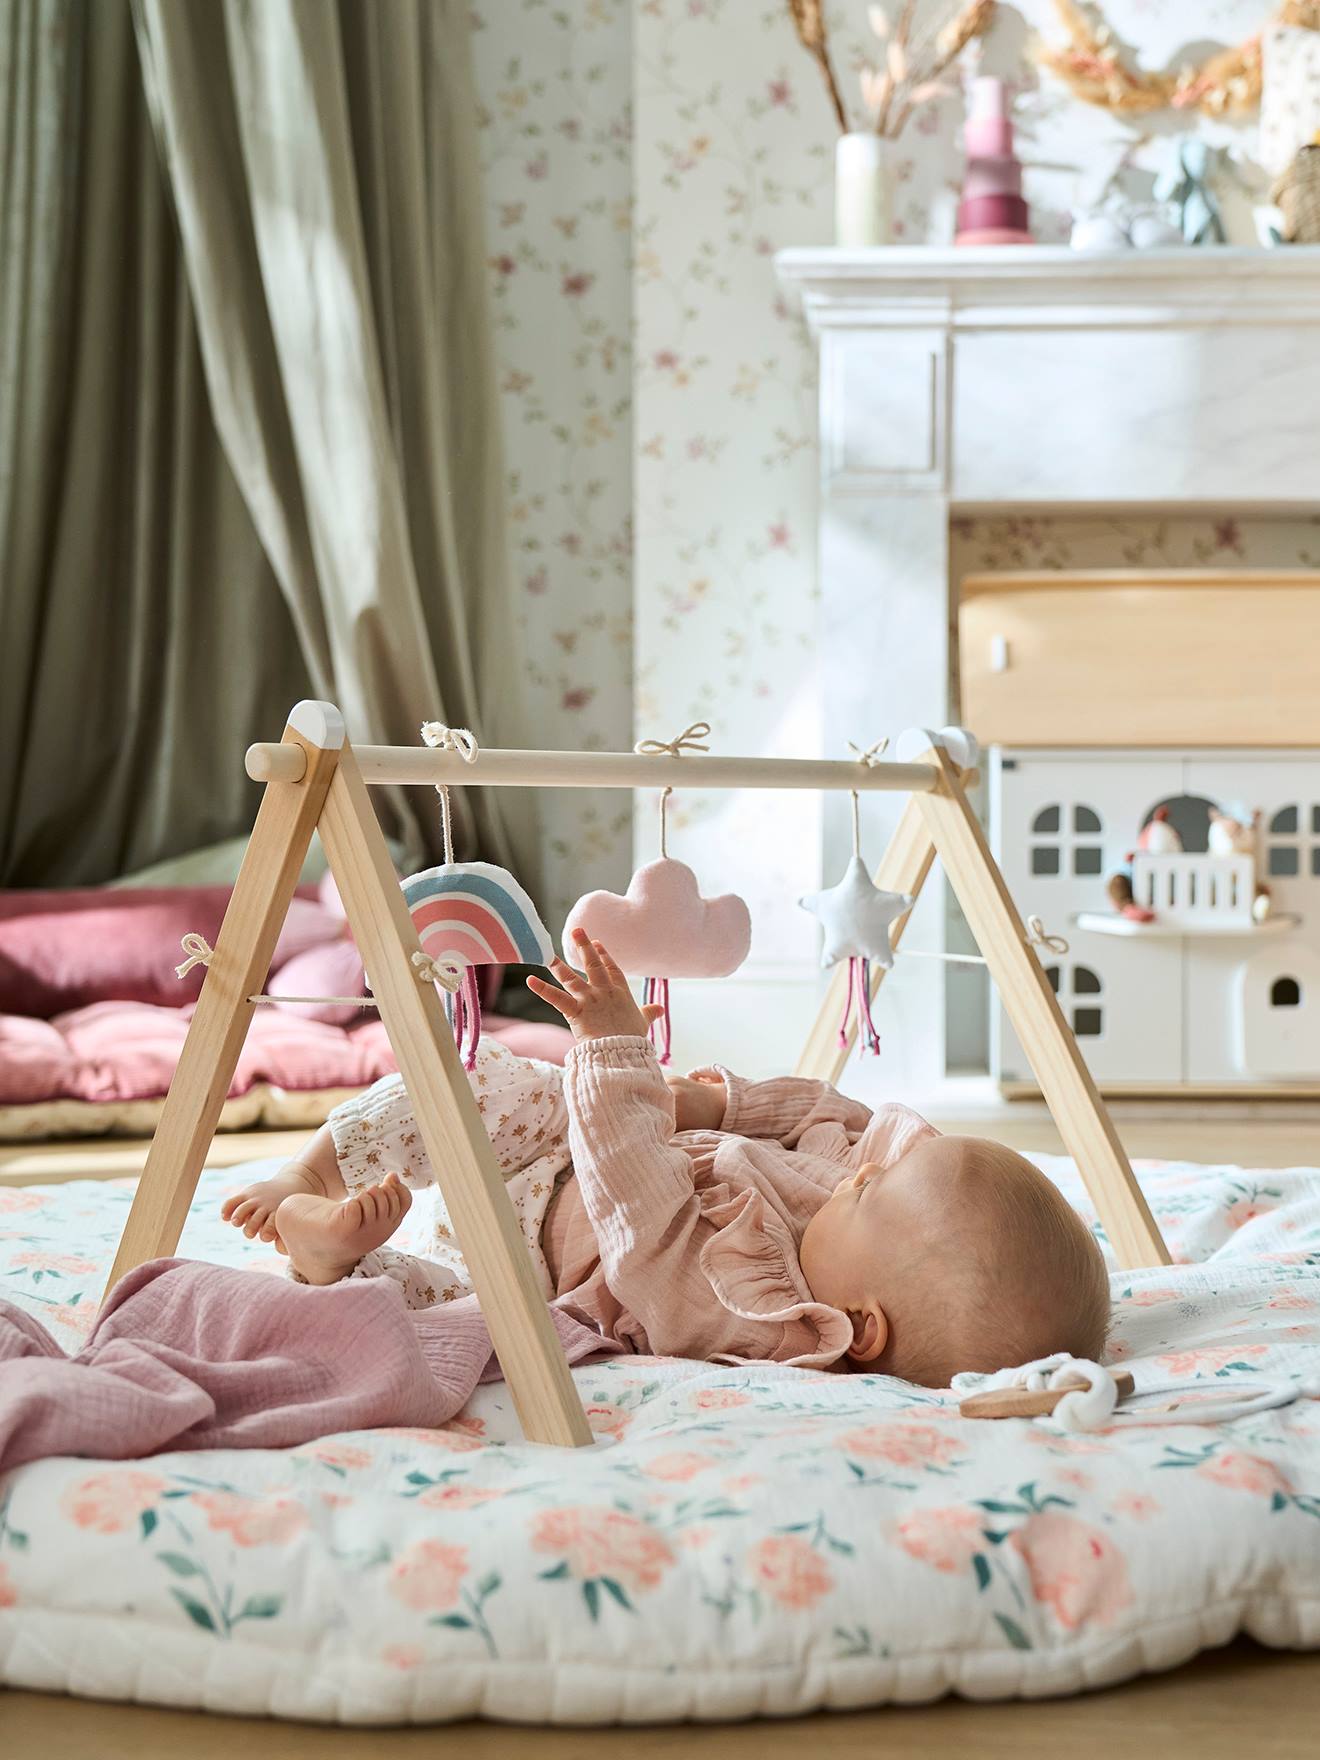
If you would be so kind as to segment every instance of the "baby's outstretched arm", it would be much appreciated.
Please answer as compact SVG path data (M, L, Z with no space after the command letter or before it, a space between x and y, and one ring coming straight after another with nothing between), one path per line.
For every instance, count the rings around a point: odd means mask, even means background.
M653 1051L643 1036L653 1011L640 1008L629 991L626 978L604 948L581 937L575 942L585 967L581 974L557 961L552 969L564 988L531 978L528 984L564 1016L577 1038L565 1064L565 1093L573 1167L609 1289L645 1331L649 1348L663 1354L702 1356L722 1347L730 1319L699 1266L700 1248L715 1231L694 1188L690 1157L673 1142L674 1107Z

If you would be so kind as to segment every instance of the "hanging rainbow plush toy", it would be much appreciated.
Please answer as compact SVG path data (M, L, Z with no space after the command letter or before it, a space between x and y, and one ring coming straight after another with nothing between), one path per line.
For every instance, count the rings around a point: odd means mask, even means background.
M466 1070L474 1069L481 1030L481 1007L475 967L494 964L547 964L553 955L553 944L526 891L506 869L484 861L461 863L454 860L448 787L439 784L446 862L412 875L401 883L424 952L436 966L462 973L458 991L445 994L445 1005ZM422 738L433 748L458 751L468 763L477 757L477 742L469 732L432 722L422 726Z

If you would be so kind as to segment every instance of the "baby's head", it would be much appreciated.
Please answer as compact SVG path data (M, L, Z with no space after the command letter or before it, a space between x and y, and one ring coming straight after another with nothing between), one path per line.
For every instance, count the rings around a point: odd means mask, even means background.
M1109 1314L1108 1278L1102 1256L1088 1229L1051 1182L1025 1159L1001 1145L979 1138L930 1135L885 1168L869 1164L844 1181L808 1225L799 1248L802 1270L816 1300L845 1311L853 1321L854 1343L847 1359L854 1365L933 1387L945 1387L957 1371L989 1372L1059 1351L1094 1360L1103 1349Z

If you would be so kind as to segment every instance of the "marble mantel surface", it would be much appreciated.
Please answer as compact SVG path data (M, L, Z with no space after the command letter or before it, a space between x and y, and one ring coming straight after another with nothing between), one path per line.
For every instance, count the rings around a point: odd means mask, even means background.
M963 507L1078 505L1311 505L1320 499L1320 247L1173 249L1091 255L1053 246L966 249L791 250L775 259L781 281L799 297L821 347L819 426L825 492L885 496L935 493Z
M1289 317L1302 324L1320 323L1320 246L1293 246L1274 249L1226 247L1172 248L1146 251L1078 252L1065 247L890 247L862 250L811 248L781 250L774 259L780 282L798 296L813 327L859 323L902 323L920 307L925 321L942 311L956 326L997 310L1004 317L1012 307L1091 306L1108 321L1122 321L1123 313L1162 310L1170 322L1241 321Z

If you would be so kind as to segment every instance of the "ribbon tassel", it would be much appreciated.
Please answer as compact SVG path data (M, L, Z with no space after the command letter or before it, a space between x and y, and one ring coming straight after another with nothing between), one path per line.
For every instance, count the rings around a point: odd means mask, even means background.
M873 1055L880 1055L880 1038L872 1016L871 997L870 960L854 956L849 958L846 997L838 1034L838 1045L847 1047L849 1026L855 1004L857 1013L858 1033L862 1052Z
M643 981L643 1005L659 1004L663 1012L651 1022L648 1031L648 1038L657 1051L658 1062L665 1067L671 1062L672 1032L668 979L648 977Z

